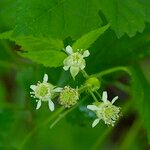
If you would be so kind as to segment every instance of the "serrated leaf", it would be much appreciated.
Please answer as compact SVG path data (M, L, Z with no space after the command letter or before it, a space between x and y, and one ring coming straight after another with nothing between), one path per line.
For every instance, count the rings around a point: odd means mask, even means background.
M141 118L144 124L145 129L146 127L148 137L149 139L149 144L150 142L150 114L149 116L150 112L150 108L149 110L150 104L150 96L149 92L150 88L150 85L147 80L146 80L144 75L139 67L135 66L131 68L132 78L132 88L133 98L135 106L139 112Z
M88 57L87 61L87 65L86 69L88 69L88 72L98 72L105 69L114 67L120 65L130 65L136 61L138 61L146 56L150 56L150 41L149 36L150 30L148 29L146 29L143 34L137 34L137 36L130 38L127 36L125 36L119 39L116 36L113 32L109 30L104 34L94 43L90 49L92 50L91 53L90 57Z
M0 39L12 39L12 36L13 30L9 30L11 31L4 32L0 34Z
M95 0L62 0L42 0L44 1L38 0L19 0L18 2L16 24L15 35L23 35L44 36L48 36L56 38L60 38L63 39L69 36L73 38L75 38L79 37L87 32L88 32L97 28L100 27L102 22L98 14L99 9L99 5L97 5L97 1Z
M99 0L100 4L101 10L110 24L111 24L111 28L114 30L118 37L120 37L124 35L125 33L129 35L131 37L135 35L137 31L138 32L142 32L144 30L145 26L145 10L143 5L136 0Z
M138 0L142 5L143 3L143 8L144 6L145 10L146 18L145 16L146 21L150 22L150 0Z
M63 64L63 60L64 60L66 56L63 52L59 51L51 51L45 50L47 51L43 50L45 51L30 51L27 53L22 53L21 56L28 58L35 62L39 64L42 64L47 67L57 67L62 65Z
M107 25L102 27L98 29L92 31L84 35L75 42L72 47L73 47L74 50L81 49L85 49L89 48L91 44L92 44L97 40L99 36L103 34L109 27L110 25L109 24Z
M12 41L16 42L16 44L20 45L22 50L24 50L23 53L18 53L22 56L31 59L31 60L40 64L42 64L49 67L57 67L62 65L63 61L66 56L66 55L62 50L64 46L63 43L63 41L58 39L49 38L28 36L14 37L12 35L13 32L12 31L8 31L8 32L3 33L0 35L0 39L8 39Z

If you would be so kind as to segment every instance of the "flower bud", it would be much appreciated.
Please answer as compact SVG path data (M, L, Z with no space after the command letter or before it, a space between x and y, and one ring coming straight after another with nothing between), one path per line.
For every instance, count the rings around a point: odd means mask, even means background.
M91 78L87 79L85 83L87 87L88 86L92 91L95 91L99 89L100 87L100 81L95 77L89 77Z
M74 89L68 86L65 86L63 90L61 91L60 96L60 101L59 101L61 105L62 105L67 108L68 108L76 104L79 98L79 95L76 89Z

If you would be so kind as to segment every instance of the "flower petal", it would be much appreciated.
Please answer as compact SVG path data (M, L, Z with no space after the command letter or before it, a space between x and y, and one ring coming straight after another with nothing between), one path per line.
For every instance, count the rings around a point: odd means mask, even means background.
M80 69L83 70L84 69L86 65L85 61L84 59L80 65Z
M107 102L108 97L107 92L108 91L104 91L102 95L102 98L103 102Z
M64 66L63 68L66 72L68 70L70 66Z
M48 80L48 76L49 75L45 74L44 73L43 82L47 82Z
M34 91L35 91L37 86L35 85L31 85L30 88Z
M93 123L92 124L92 128L93 128L99 123L100 119L95 119Z
M70 68L70 72L73 78L75 78L75 77L79 72L79 67L77 67L71 66Z
M56 88L52 91L56 92L60 92L64 89L60 87Z
M93 111L98 110L98 107L94 105L87 105L87 108Z
M49 99L48 104L50 110L53 111L54 111L54 103L50 100L52 99Z
M113 98L111 102L113 104L118 98L118 96L117 96Z
M83 57L87 57L91 54L90 53L87 49L85 52L84 50Z
M41 100L38 100L37 104L36 109L39 109L41 106Z
M69 44L66 48L66 52L69 54L72 54L73 52L73 50L71 46Z

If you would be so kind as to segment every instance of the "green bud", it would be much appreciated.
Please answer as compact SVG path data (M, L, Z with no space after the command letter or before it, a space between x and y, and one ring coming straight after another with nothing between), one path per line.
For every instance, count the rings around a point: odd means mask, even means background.
M67 108L68 108L76 104L79 98L79 95L76 89L74 89L68 86L65 86L63 90L61 91L60 96L60 101L59 101L61 105L62 105Z
M100 80L99 82L98 78L94 77L89 77L91 78L87 79L85 83L87 87L88 86L92 91L95 91L99 89L100 87Z

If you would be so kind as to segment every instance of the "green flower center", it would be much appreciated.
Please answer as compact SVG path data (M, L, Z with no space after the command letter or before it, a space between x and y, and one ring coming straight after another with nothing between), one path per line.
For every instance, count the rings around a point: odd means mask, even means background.
M115 106L110 103L107 104L103 103L103 105L102 103L100 107L102 107L97 111L97 115L100 119L104 120L105 124L108 124L113 126L115 122L119 117L120 108L119 110L119 108Z
M49 93L50 95L49 91L49 88L48 84L42 83L40 84L39 84L36 91L35 92L36 96L39 97L44 97L48 95Z
M76 62L78 62L81 58L82 60L82 55L78 53L74 53L72 57L73 57L73 61Z
M79 99L78 94L78 92L76 90L69 87L65 87L63 91L61 92L60 97L60 104L66 107L68 107L72 106L76 104L78 99Z

